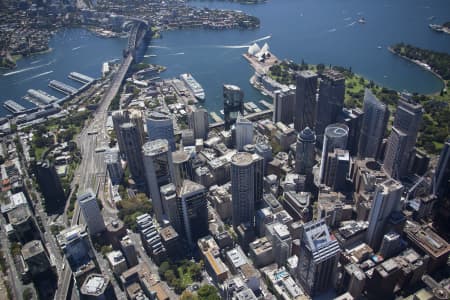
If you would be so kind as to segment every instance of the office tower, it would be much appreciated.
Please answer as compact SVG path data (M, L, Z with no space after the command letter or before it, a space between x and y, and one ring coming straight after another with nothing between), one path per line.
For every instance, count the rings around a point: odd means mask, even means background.
M440 154L439 160L437 165L433 179L433 194L434 194L440 197L446 196L450 195L450 139L445 144Z
M244 114L244 94L238 86L232 85L224 85L223 88L224 108L225 130L229 130L234 123L235 123L239 113Z
M414 150L418 132L421 124L423 111L422 105L409 102L406 98L401 98L398 103L392 131L389 137L384 160L384 169L393 179L399 179L407 176L410 172L410 164L411 160L414 156Z
M113 127L116 134L117 140L119 147L120 153L123 157L125 154L125 145L123 137L122 138L120 127L122 124L130 122L129 112L126 110L116 110L118 111L113 111L111 115L113 123Z
M150 142L159 139L165 139L168 141L171 152L176 150L174 135L173 119L167 114L161 112L153 111L148 111L146 115L146 122L147 132Z
M209 128L209 118L208 113L206 109L200 108L190 113L189 118L189 124L194 133L194 138L197 139L202 139L206 140L208 136Z
M276 222L271 224L267 225L267 234L270 241L272 242L273 254L276 263L280 266L285 265L287 259L291 256L292 242L292 238L287 226L279 222Z
M335 123L337 124L332 124L326 127L324 135L322 151L321 157L320 174L320 183L323 183L324 173L325 173L328 155L328 153L333 152L337 148L342 149L346 149L348 136L348 132L349 130L347 126L343 124Z
M208 233L208 214L206 194L207 192L206 188L202 185L189 180L184 180L182 185L178 192L177 203L178 213L180 217L180 221L183 231L178 231L180 235L185 237L185 238L191 246L194 246L198 239L207 235Z
M294 125L295 129L299 132L307 127L313 128L315 126L316 106L317 99L318 77L316 73L311 71L305 70L307 71L301 71L296 74L296 94L294 120Z
M381 143L385 133L389 117L389 111L386 105L379 101L371 91L370 89L365 89L363 111L364 112L360 136L358 148L358 156L361 158L371 157L369 158L376 158L380 150Z
M293 123L294 118L294 114L296 94L294 89L290 90L284 91L279 90L274 92L275 96L273 99L274 112L273 113L273 123L281 122L287 125Z
M190 155L184 151L176 151L172 153L173 169L174 173L173 178L173 182L177 187L181 187L183 180L187 179L189 180L193 180L194 172L190 159Z
M269 143L263 142L258 142L255 146L255 153L262 157L263 159L263 174L265 175L267 172L267 164L273 159L272 154L272 148Z
M241 115L239 114L238 116L235 124L236 150L241 151L243 151L245 145L254 143L253 142L253 123Z
M8 211L7 215L7 219L12 227L14 232L15 237L19 242L23 244L32 240L40 239L40 232L31 212L28 205L19 205Z
M314 128L318 140L321 144L323 140L323 135L326 127L331 124L337 122L337 118L341 113L344 104L345 94L345 77L337 71L329 69L323 72L321 76L316 113L315 127Z
M44 196L45 202L45 207L48 212L54 212L63 207L66 199L66 197L60 181L59 177L56 172L54 165L47 161L40 161L36 163L36 177L40 190Z
M135 125L139 133L140 139L141 137L141 144L143 144L145 142L146 138L144 128L144 114L142 110L134 109L130 109L129 112L129 118L131 123Z
M298 280L306 290L309 295L312 296L325 291L331 288L335 282L337 274L337 266L341 250L337 240L331 237L327 226L324 219L313 221L305 224L303 228L303 233L300 245L300 254L298 262L297 271Z
M128 122L120 125L120 135L123 140L123 147L125 148L120 150L123 152L127 161L127 166L133 179L138 186L143 185L145 180L144 175L144 169L142 160L141 149L142 145L141 143L140 134L137 128L134 124Z
M324 174L324 184L332 188L333 191L338 192L345 192L347 184L347 178L349 177L350 159L349 151L337 148L332 152L328 154L327 162Z
M160 187L169 183L172 182L174 174L173 168L172 157L169 147L168 141L164 139L157 139L159 140L150 141L144 144L142 148L142 153L147 183L147 187L151 198L156 218L160 223L163 219L163 216L165 212L160 193Z
M60 232L57 238L58 244L63 252L72 270L76 270L80 267L88 263L94 255L93 255L89 238L84 225L75 225Z
M352 157L357 155L360 136L364 114L362 110L358 108L350 109L343 108L341 115L339 119L339 122L344 124L348 126L349 130L349 135L347 144L347 148L349 152Z
M80 289L81 299L91 300L112 300L117 299L113 288L108 277L108 276L93 273L88 275Z
M95 195L91 189L88 190L78 195L77 199L88 230L90 235L95 235L102 232L106 230L105 224Z
M112 185L118 185L122 180L123 175L124 171L123 170L120 158L119 151L114 149L115 150L110 150L106 152L104 156L108 174L111 181Z
M377 186L373 199L368 221L369 225L366 235L366 241L374 250L378 249L381 243L387 221L392 213L400 210L400 201L403 190L403 186L397 181L393 179L389 179Z
M295 164L295 172L301 175L306 175L306 186L312 184L313 180L313 176L312 172L315 160L315 149L316 137L313 131L308 127L307 127L298 134L296 145Z
M392 257L397 254L402 250L403 246L403 242L399 234L394 232L389 232L383 236L379 252L380 255L385 259Z
M263 161L261 157L256 154L252 154L245 152L239 152L231 157L231 178L232 200L232 212L233 226L236 227L243 223L248 223L254 228L255 205L258 205L261 200L262 196Z
M50 260L49 262L49 257L41 241L39 240L33 240L23 245L21 252L23 258L27 266L30 273L34 277L47 271L51 269Z

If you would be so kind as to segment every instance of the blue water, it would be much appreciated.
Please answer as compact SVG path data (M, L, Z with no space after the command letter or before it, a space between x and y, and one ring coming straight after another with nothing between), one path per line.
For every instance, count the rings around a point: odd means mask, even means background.
M67 78L69 73L75 71L96 78L101 76L102 63L109 60L122 58L122 51L126 45L126 39L111 39L98 37L90 32L83 29L66 29L58 32L51 40L49 45L53 50L47 53L30 56L19 60L17 68L13 70L0 70L0 102L10 99L14 100L26 107L32 107L33 105L22 99L28 89L40 89L50 94L60 98L65 96L47 86L50 80L57 80L75 87L80 87L82 84ZM0 105L0 116L10 113Z
M222 109L222 83L238 84L244 90L246 99L256 101L265 98L248 83L253 71L242 55L247 49L239 46L249 45L252 41L271 35L269 39L260 42L260 47L265 42L269 43L272 52L280 59L288 58L299 62L303 59L309 63L321 63L346 66L381 85L401 91L405 90L427 94L439 91L443 84L433 75L417 66L390 53L386 46L403 41L417 46L450 53L450 36L432 31L428 27L428 23L442 23L450 20L450 0L268 0L266 4L242 5L225 1L190 1L190 5L242 10L260 18L262 27L254 30L230 30L224 31L200 30L187 30L163 32L163 38L154 40L146 53L157 56L144 59L148 62L164 65L168 68L161 77L173 77L188 71L203 85L207 96L204 106L213 112ZM51 41L53 52L20 60L18 70L48 63L50 65L8 76L0 76L0 100L21 98L30 87L49 90L46 86L49 80L56 79L76 85L66 77L69 72L76 71L95 77L100 76L101 64L107 60L120 57L125 43L125 39L105 39L96 37L84 30L76 29L58 33ZM55 72L36 78L30 78L51 70ZM361 16L366 19L365 25L356 22ZM33 65L35 60L42 60Z

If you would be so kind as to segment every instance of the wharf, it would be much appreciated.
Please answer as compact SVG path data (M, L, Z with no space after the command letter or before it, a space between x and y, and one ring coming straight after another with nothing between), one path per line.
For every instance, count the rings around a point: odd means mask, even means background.
M269 109L273 109L274 107L274 105L264 100L260 100L259 103L263 106Z
M217 113L213 112L210 113L210 114L212 118L215 122L223 122L223 119L218 116Z
M67 95L72 95L78 92L78 90L77 89L73 87L63 83L56 80L51 80L48 86L58 91Z
M68 78L81 83L83 84L87 84L93 82L94 80L94 78L92 78L86 75L76 72L71 72L68 76Z
M4 102L3 107L4 107L9 111L14 114L18 114L26 110L26 108L18 103L12 100L8 100Z
M58 100L59 99L41 90L28 89L26 97L24 95L24 99L38 106L45 105L47 105Z

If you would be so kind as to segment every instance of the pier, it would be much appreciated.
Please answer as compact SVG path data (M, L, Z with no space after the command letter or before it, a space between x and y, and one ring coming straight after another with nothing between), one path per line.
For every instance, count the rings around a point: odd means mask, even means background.
M28 89L26 97L24 95L24 99L38 106L45 105L47 105L58 100L59 99L41 90Z
M68 79L69 78L75 81L79 82L83 84L88 84L94 81L94 78L92 78L86 75L76 72L72 72L68 75Z
M25 111L26 109L25 107L16 102L12 100L8 100L4 102L3 106L9 111L14 114L20 114L20 113Z
M56 80L51 80L48 86L54 89L54 90L58 91L67 95L72 95L78 92L78 89L63 83Z

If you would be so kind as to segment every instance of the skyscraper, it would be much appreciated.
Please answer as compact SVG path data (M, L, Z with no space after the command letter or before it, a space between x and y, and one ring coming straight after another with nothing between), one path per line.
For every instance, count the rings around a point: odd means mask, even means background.
M333 286L337 275L337 266L341 250L337 240L331 237L327 226L324 219L313 221L305 224L303 228L303 233L300 246L300 254L298 262L297 271L298 279L309 295L313 296L329 289Z
M350 158L349 151L337 148L332 152L328 154L326 168L324 174L324 183L328 186L332 188L336 192L345 192L346 188L346 180L348 176L350 164Z
M189 180L184 180L182 185L178 193L178 210L182 227L184 232L179 232L183 236L184 234L186 239L191 246L194 246L199 238L206 236L208 233L208 214L206 194L206 188L202 185Z
M54 166L48 161L40 161L36 163L36 176L39 187L44 197L45 201L45 207L48 212L54 212L63 207L65 203L66 197L59 178Z
M244 94L238 86L232 85L224 85L223 88L224 107L225 129L229 130L234 123L235 123L239 113L244 114L244 108L243 103L244 105L243 97L244 99Z
M385 104L379 101L371 91L370 89L365 89L363 112L364 112L358 148L358 156L361 158L371 157L369 158L376 158L380 148L381 143L385 133L387 124L389 117L389 111Z
M450 139L445 144L440 154L439 160L437 165L433 179L433 193L441 197L450 194Z
M273 115L273 123L281 122L287 125L291 124L294 118L295 100L296 99L295 90L288 89L290 90L284 91L279 90L274 92L275 96L273 99L274 110Z
M189 180L193 180L193 170L189 154L184 151L176 151L172 152L172 156L173 166L174 171L173 182L178 188L182 186L184 180L188 179Z
M322 72L319 88L319 93L316 111L316 117L314 129L318 140L321 144L323 141L323 135L326 127L331 124L336 122L339 115L341 114L344 103L345 95L345 77L339 72L335 70L329 69Z
M121 182L123 175L123 170L120 158L119 151L115 150L110 150L105 153L105 162L107 169L108 174L112 184L115 185L119 184Z
M88 231L91 236L102 232L106 230L106 227L95 195L91 189L89 189L83 193L79 194L77 198L82 214L87 226Z
M236 227L243 223L248 223L252 227L254 227L255 206L262 200L257 198L262 197L263 160L259 155L245 152L239 152L232 157L231 162L231 177L232 199L232 212L233 226Z
M148 111L146 115L146 120L147 132L150 142L159 139L165 139L168 141L171 152L176 150L174 135L173 119L167 114L161 112L153 111Z
M415 144L422 119L423 110L421 105L411 102L405 98L401 98L398 103L392 131L388 139L387 147L384 160L384 169L389 175L395 179L399 179L408 175L410 171L410 163L414 155ZM401 147L401 153L399 150Z
M236 150L241 151L243 151L245 145L254 143L253 142L253 123L241 115L239 114L238 116L235 124Z
M123 137L121 136L121 132L120 127L122 124L130 122L129 114L127 110L116 110L118 111L113 111L111 115L113 123L113 127L116 134L117 140L119 147L120 153L121 155L125 155L125 147Z
M156 140L147 142L143 145L142 149L143 163L145 170L148 191L151 198L156 218L160 223L163 219L163 216L165 212L161 198L160 191L160 187L169 183L172 182L174 174L173 169L172 157L167 140L163 139L158 139Z
M309 127L305 127L298 135L296 146L295 165L295 172L301 175L306 175L307 186L313 182L313 178L312 170L314 165L315 159L315 149L316 137L313 131Z
M194 138L197 139L202 139L206 140L208 136L209 128L209 118L208 113L205 109L201 108L190 113L189 118L189 124L194 133Z
M362 110L358 108L350 109L343 108L339 120L339 122L344 124L348 126L349 130L349 135L347 144L347 148L351 156L356 156L358 149L359 142L362 124L364 114Z
M144 184L144 170L142 160L141 149L142 145L139 131L135 125L129 122L120 125L120 135L123 140L123 145L124 149L120 149L125 155L127 162L128 167L132 177L136 184L136 185L141 186Z
M366 242L375 250L379 249L384 233L386 223L391 213L400 210L400 201L403 190L403 186L397 181L393 179L389 179L377 186L374 196L373 195L372 207L370 211L368 220L369 224L366 235Z
M324 135L323 145L322 149L320 169L320 183L323 183L324 175L326 168L328 153L333 152L337 148L342 149L346 149L348 136L348 132L349 130L347 126L343 124L335 123L337 124L332 124L326 127Z
M315 126L316 104L317 101L316 98L318 83L318 78L317 74L311 71L299 71L296 76L296 95L295 106L294 125L295 129L299 132L307 127L313 128Z

